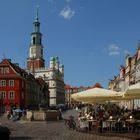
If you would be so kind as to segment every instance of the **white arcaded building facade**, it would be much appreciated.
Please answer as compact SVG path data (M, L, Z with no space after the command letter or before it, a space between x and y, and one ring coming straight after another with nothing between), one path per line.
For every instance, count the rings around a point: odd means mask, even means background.
M50 96L50 105L56 105L62 103L64 104L65 102L65 98L64 81L64 65L60 64L59 63L58 57L51 57L50 60L50 67L48 69L46 68L35 69L34 71L35 71L34 73L35 77L41 77L47 82L49 86Z

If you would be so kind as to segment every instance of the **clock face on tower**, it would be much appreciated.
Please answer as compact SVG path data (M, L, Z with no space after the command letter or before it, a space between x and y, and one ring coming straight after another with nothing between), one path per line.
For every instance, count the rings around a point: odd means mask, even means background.
M30 49L30 57L36 57L36 48L32 47Z
M31 54L35 54L36 50L35 48L31 48Z
M43 58L43 49L41 45L33 45L35 46L31 46L30 49L30 58L34 58L32 57L37 58Z

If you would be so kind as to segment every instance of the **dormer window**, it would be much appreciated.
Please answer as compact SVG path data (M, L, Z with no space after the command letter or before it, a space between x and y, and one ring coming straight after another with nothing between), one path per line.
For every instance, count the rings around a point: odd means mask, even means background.
M4 69L4 73L7 74L9 74L9 67L5 67Z
M131 58L128 54L126 57L126 67L130 65L130 58Z

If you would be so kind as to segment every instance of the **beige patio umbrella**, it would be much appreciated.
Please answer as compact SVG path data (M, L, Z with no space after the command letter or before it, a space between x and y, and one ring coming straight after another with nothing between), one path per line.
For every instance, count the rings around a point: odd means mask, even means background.
M101 88L94 88L87 90L73 94L72 95L71 97L75 100L89 103L98 103L107 101L116 100L120 98L122 98L123 94L119 92L114 91Z
M132 85L128 87L126 91L125 90L123 97L124 95L124 99L140 99L140 83L139 83Z

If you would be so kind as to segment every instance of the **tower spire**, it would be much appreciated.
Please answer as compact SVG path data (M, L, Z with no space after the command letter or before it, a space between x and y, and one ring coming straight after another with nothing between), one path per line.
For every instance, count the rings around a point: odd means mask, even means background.
M34 22L34 32L39 33L40 31L40 24L39 20L38 11L39 6L37 6L36 10L36 14Z
M38 13L39 5L36 6L36 11L35 22L39 22Z

